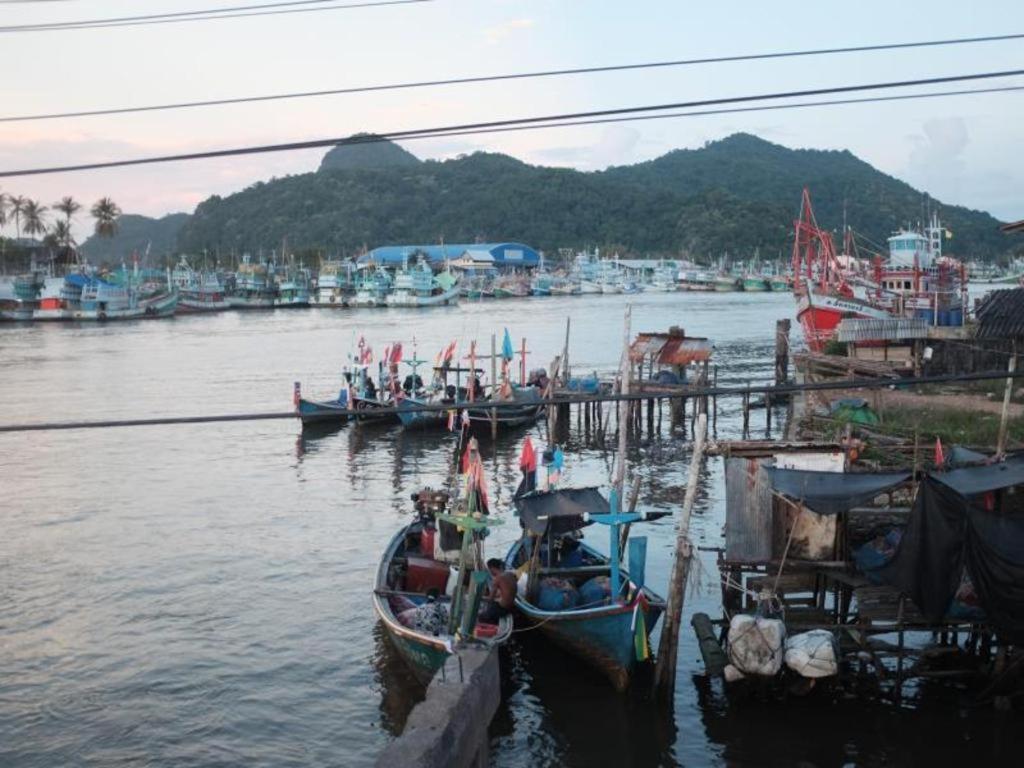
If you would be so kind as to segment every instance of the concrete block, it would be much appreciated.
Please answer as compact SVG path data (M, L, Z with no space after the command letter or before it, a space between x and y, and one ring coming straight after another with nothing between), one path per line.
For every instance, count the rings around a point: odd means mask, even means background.
M438 673L428 687L425 700L416 706L410 714L402 735L386 747L375 763L382 768L401 766L405 768L460 768L485 764L487 755L488 727L500 702L500 682L497 650L467 648L458 652L462 662L461 681L458 659L452 656L448 661L444 676Z

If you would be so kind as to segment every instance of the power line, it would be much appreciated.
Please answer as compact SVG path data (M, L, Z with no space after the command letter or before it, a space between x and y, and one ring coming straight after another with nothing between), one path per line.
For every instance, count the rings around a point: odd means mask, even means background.
M552 127L556 121L580 121L592 118L609 118L637 115L636 119L643 119L643 113L660 112L671 109L689 109L708 106L867 91L980 80L1023 75L1024 69L1006 71L822 88L671 103L569 113L396 131L367 135L262 145L93 163L0 171L0 177L26 176L180 161L310 149L342 145L491 132L495 129L515 130L531 127Z
M761 394L771 397L796 393L856 389L887 389L897 386L960 383L1024 378L1024 371L991 371L889 379L870 379L864 378L802 383L750 385L745 387L695 386L676 396L646 392L606 394L557 395L536 400L538 407L575 404L632 402L655 399L668 400L683 398L745 396ZM198 416L174 416L94 421L0 424L0 433L78 429L151 426L297 418L296 411ZM399 412L422 413L474 410L501 411L522 408L522 403L510 401L484 401L473 403L412 403L402 407L384 406L372 410L375 415L391 415ZM356 418L367 413L361 410L350 409L336 412Z
M0 117L0 122L13 122L110 115L182 109L316 97L446 86L489 82L664 68L724 63L877 51L983 43L1024 39L1024 33L1004 35L844 47L761 53L589 67L584 67L421 81L293 92L288 93L179 102L162 104Z
M339 0L291 0L284 2L218 8L136 16L114 17L102 19L18 25L0 26L0 33L9 33L76 30L81 29L96 29L208 20L338 10L432 2L434 0L368 0L362 2L334 5Z

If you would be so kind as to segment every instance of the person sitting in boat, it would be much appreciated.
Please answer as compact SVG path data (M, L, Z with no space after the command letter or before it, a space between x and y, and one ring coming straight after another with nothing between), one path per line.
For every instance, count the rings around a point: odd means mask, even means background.
M410 374L406 376L403 385L403 390L407 395L411 395L416 392L421 391L424 387L422 378L417 374Z
M473 400L482 400L484 397L484 390L477 376L472 376L469 381L469 385L470 389L473 394Z
M479 621L495 624L503 617L509 614L513 608L517 592L517 581L515 576L512 572L505 570L504 564L500 559L492 558L487 561L487 568L491 579L488 591L489 600L482 608L479 614Z
M377 395L376 387L372 379L373 378L367 378L365 382L365 399L376 399Z
M528 384L536 387L542 391L546 390L549 384L549 379L545 369L541 368L533 371Z

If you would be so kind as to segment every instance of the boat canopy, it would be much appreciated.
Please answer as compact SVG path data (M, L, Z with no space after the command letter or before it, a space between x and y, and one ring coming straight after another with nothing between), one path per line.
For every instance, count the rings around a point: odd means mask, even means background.
M549 523L553 533L564 533L581 528L590 523L584 519L584 514L606 514L610 512L610 505L597 488L582 488L562 489L551 491L533 492L517 498L515 503L520 520L524 528L537 535L546 534Z
M879 494L910 480L912 475L909 471L884 473L851 473L786 469L775 467L763 467L773 490L791 499L800 502L816 513L833 515L846 511L869 501Z

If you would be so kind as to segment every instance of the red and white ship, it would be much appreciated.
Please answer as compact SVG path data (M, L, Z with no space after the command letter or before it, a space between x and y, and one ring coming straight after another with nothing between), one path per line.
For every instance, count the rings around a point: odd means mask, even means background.
M841 320L845 318L883 318L891 316L886 310L856 296L847 280L846 271L836 254L831 233L818 227L812 209L808 190L804 188L802 198L800 217L795 223L795 234L792 258L793 292L797 302L797 318L801 325L807 345L813 352L821 352L832 337Z
M877 254L872 274L854 274L849 267L857 261L851 255L855 248L849 247L846 255L836 255L831 233L818 227L811 205L808 189L803 190L800 218L796 221L792 260L793 290L798 305L797 313L808 347L815 352L821 352L843 318L915 318L937 326L963 325L967 306L967 275L962 263L941 254L942 236L946 232L934 214L922 232L905 229L888 238L889 253L886 262ZM854 294L853 281L862 286L862 296ZM846 232L852 246L852 231Z

